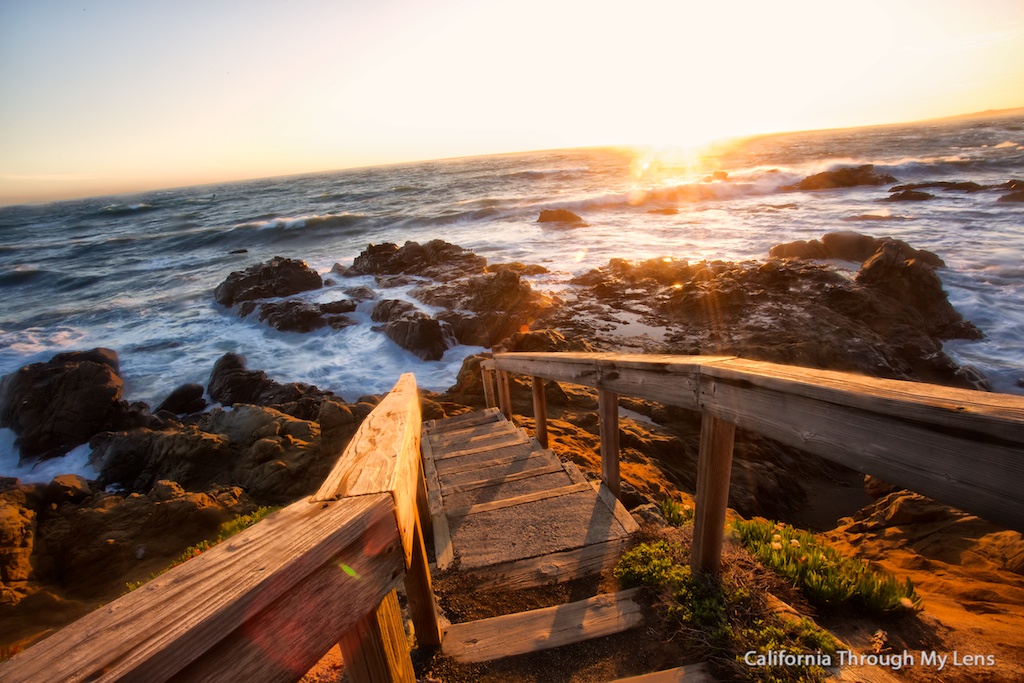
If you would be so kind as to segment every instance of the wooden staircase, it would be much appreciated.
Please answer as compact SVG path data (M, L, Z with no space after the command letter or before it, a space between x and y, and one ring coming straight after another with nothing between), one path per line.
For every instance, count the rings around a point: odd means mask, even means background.
M484 588L513 590L574 579L612 566L638 525L601 482L590 483L572 463L565 463L503 417L496 408L424 424L421 440L438 571L452 569L472 576ZM565 645L634 628L642 622L641 608L633 599L636 591L625 591L562 605L448 626L442 644L443 652L463 662L480 662Z

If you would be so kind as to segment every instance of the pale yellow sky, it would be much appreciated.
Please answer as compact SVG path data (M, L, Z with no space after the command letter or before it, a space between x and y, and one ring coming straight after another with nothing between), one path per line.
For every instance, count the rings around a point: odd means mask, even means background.
M523 0L512 2L438 0L193 2L0 2L0 203L83 196L424 159L558 147L629 143L686 144L727 135L898 122L1024 105L1024 4L1018 0L806 2L733 1L728 3L635 0L619 3Z

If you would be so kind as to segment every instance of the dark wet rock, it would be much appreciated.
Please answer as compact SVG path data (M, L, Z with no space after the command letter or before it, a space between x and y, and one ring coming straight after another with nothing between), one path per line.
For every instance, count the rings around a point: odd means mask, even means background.
M583 218L573 212L566 209L547 209L542 210L537 220L540 223L559 223L582 227L588 227Z
M975 192L986 189L993 186L984 186L972 181L957 182L949 181L932 181L920 183L903 184L892 187L889 192L904 192L909 190L913 191L925 189L940 189L946 191L952 191Z
M205 409L207 403L203 397L204 389L202 385L197 383L189 383L176 388L153 412L167 411L176 415L190 414L200 412Z
M414 313L417 310L414 304L406 301L391 299L380 301L374 308L371 314L371 319L375 322L387 322L399 319L403 316Z
M1003 202L1024 202L1024 191L1017 191L1001 196L998 201Z
M884 201L896 202L905 201L926 201L935 198L935 195L921 191L911 190L907 189L893 194L889 197L883 200Z
M238 309L240 316L245 317L258 310L258 319L279 331L305 333L328 326L334 329L341 329L356 323L343 313L355 311L356 303L347 299L325 304L316 304L295 300L286 300L275 302L243 302Z
M60 505L67 502L79 503L93 495L93 491L89 481L80 475L72 474L63 474L53 478L47 485L43 493L43 505Z
M531 276L549 273L547 268L537 264L524 264L520 262L512 262L510 263L501 263L489 264L486 269L486 272L493 273L503 270L508 270L516 273L521 276Z
M703 178L701 182L723 182L728 180L728 173L724 171L719 170Z
M227 306L231 306L238 302L275 297L285 297L322 287L322 278L303 261L280 257L276 257L267 262L258 264L241 271L232 272L215 290L215 298L218 303Z
M388 322L384 327L385 334L393 341L403 348L410 351L421 359L431 361L440 360L446 350L450 347L449 340L455 340L450 325L446 322L434 319L420 312L413 312L402 315Z
M500 347L495 347L496 352L591 352L595 350L586 339L577 337L569 338L555 330L545 329L525 332L518 332L505 339Z
M132 412L121 398L123 389L117 355L113 350L98 348L87 351L57 354L49 361L28 365L4 377L0 383L0 427L11 428L18 436L18 442L22 456L49 456L62 455L72 448L86 442L98 432L120 427L132 419Z
M673 207L668 207L666 208L649 209L646 213L650 214L665 215L675 215L679 213L678 209Z
M876 186L889 184L897 182L896 178L888 174L880 174L874 171L873 165L869 164L856 167L846 167L809 176L795 185L783 187L783 190L796 190L807 191L846 188L858 186Z
M354 259L353 266L344 273L350 276L368 274L380 276L401 274L422 276L437 279L449 279L465 275L482 273L486 265L486 259L458 246L438 239L424 244L408 241L401 248L392 243L370 245Z
M772 258L765 262L688 264L682 261L656 259L635 263L618 259L573 281L583 288L573 306L576 314L560 316L558 330L567 331L583 325L574 321L598 304L613 311L635 311L649 324L666 328L665 340L654 352L693 354L732 354L779 363L859 372L875 376L925 381L972 388L977 387L942 350L942 341L953 338L976 338L981 334L951 307L931 262L942 263L935 255L919 251L897 240L882 239L855 281L828 265L806 260ZM876 245L875 239L847 232L820 242L791 244L772 253L813 253L856 261Z
M820 240L798 241L773 246L768 253L771 258L836 259L863 263L872 257L887 245L895 245L904 259L915 258L934 267L944 267L945 263L933 252L915 249L905 242L888 237L877 238L850 231L842 231L825 234Z
M357 302L372 300L377 298L377 293L371 288L364 286L359 286L357 287L349 288L344 290L345 295L354 301Z
M425 303L449 309L437 316L451 325L456 339L463 344L490 347L513 333L532 328L552 302L549 298L536 292L512 270L499 270L498 272L414 290L411 294Z
M305 399L320 399L333 394L302 383L292 383L282 384L268 378L264 371L246 370L244 357L238 354L227 353L216 362L208 383L208 393L212 399L226 406L231 406L239 403L266 406L278 406L295 404Z

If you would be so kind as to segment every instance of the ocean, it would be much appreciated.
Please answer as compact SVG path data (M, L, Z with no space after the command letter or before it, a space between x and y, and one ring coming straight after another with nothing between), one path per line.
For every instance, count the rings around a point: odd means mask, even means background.
M937 196L921 202L886 202L887 186L805 192L782 189L815 172L870 163L904 183L969 180L986 186L1024 179L1024 115L777 135L718 144L713 150L599 149L560 150L425 162L33 205L0 207L0 376L63 351L104 346L118 351L128 399L157 404L174 388L186 382L205 383L216 359L229 350L246 356L249 368L265 370L275 380L308 382L351 399L388 390L402 372L414 371L421 387L442 391L452 384L463 359L481 348L454 346L437 362L422 361L371 329L369 302L352 314L360 324L341 330L324 329L304 334L280 332L215 304L212 291L230 273L276 256L300 258L325 275L336 262L346 265L370 243L445 240L477 252L491 261L543 264L550 272L528 278L536 289L557 292L572 288L566 281L613 258L674 257L687 260L764 260L773 244L845 230L898 238L939 254L949 266L939 273L953 305L986 334L982 341L951 341L945 349L956 361L976 367L999 392L1024 393L1024 203L998 202L1006 192L925 190ZM0 429L0 474L34 478L19 460L11 431ZM375 286L372 277L332 278L338 283L305 298L330 302L355 285ZM573 210L590 225L573 228L536 222L541 209ZM88 454L76 451L66 464L81 463ZM675 214L649 212L675 208Z

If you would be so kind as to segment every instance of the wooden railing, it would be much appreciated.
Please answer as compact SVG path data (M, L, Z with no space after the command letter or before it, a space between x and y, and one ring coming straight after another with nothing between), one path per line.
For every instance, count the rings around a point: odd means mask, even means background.
M416 681L395 590L404 581L419 645L437 646L440 638L423 541L421 515L427 515L419 445L421 425L419 400L414 377L407 373L362 424L318 493L279 511L254 526L77 621L0 666L0 681L59 681L296 681L338 642L352 681Z
M547 442L542 378L592 387L598 389L603 479L612 491L618 491L617 398L622 393L696 411L703 415L698 463L694 541L690 559L695 571L718 572L735 428L741 427L973 513L1014 530L1024 531L1024 397L959 389L724 357L636 355L588 353L503 353L482 364L486 399L511 417L508 372L532 377L538 441Z

